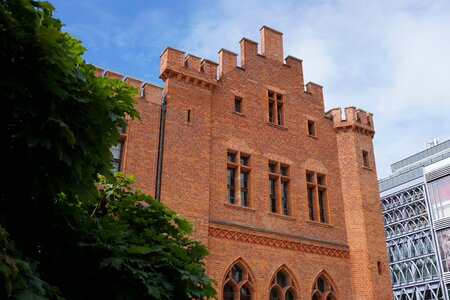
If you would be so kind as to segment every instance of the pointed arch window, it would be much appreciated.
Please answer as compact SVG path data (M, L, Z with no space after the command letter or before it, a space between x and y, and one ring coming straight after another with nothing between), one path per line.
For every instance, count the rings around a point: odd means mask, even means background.
M224 285L223 290L223 300L252 300L253 298L254 290L253 286L252 279L247 269L240 263L235 263L228 271L226 276Z
M288 271L284 269L280 269L274 276L271 283L269 300L282 300L280 299L289 300L294 300L298 299L297 294L297 290L295 286L294 281L292 277Z
M317 279L314 284L312 290L312 300L337 300L337 298L335 290L331 281L325 274L321 274Z

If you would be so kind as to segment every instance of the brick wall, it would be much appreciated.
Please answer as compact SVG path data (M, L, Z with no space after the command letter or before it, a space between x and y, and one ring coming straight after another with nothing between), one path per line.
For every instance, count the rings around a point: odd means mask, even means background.
M207 245L211 253L206 262L209 275L218 281L219 300L227 271L233 262L240 261L251 270L253 299L268 299L272 276L281 266L289 271L295 282L296 295L300 299L310 299L315 280L320 273L327 275L339 299L392 299L379 201L372 142L374 132L372 115L355 108L346 108L346 119L338 108L325 114L322 86L312 83L304 84L301 60L291 56L283 60L282 33L264 26L261 30L262 54L258 54L258 43L245 38L241 40L240 66L237 66L237 54L225 49L219 51L218 64L172 48L166 48L161 56L160 75L164 82L164 90L167 107L161 194L161 201L194 223L194 237ZM145 99L140 99L138 105L143 122L134 121L129 124L126 149L125 171L134 173L138 178L138 187L154 193L159 126L161 89L152 86ZM227 152L231 150L250 155L250 207L227 203ZM268 161L275 161L289 166L289 216L270 212ZM326 175L328 223L309 221L306 175L306 169ZM282 126L269 123L268 90L282 95L284 117ZM370 153L370 168L362 167L362 149ZM234 112L235 97L242 98L242 112ZM308 120L315 122L316 136L308 135Z

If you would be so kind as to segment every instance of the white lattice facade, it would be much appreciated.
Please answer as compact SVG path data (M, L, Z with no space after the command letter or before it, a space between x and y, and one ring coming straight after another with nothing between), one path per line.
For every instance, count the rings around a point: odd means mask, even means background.
M449 300L450 276L450 140L407 158L392 165L392 175L379 181L381 195L382 211L394 300Z

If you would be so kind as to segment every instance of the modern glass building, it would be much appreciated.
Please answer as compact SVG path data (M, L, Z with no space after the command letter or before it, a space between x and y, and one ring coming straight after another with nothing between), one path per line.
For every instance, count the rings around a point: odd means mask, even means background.
M382 205L382 210L394 298L398 300L409 300L450 299L447 291L450 287L450 139L402 160L391 165L392 175L379 180L379 186Z

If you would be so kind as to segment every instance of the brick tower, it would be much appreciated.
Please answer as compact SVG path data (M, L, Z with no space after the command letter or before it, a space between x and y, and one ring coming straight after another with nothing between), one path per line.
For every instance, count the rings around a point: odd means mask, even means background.
M343 115L341 109L330 110L326 115L333 119L338 148L347 232L347 238L350 245L351 266L352 270L353 295L355 300L364 299L392 299L392 290L386 286L390 285L387 252L380 245L384 239L384 235L381 210L379 203L377 177L372 140L374 135L374 128L372 114L353 107L346 107Z

